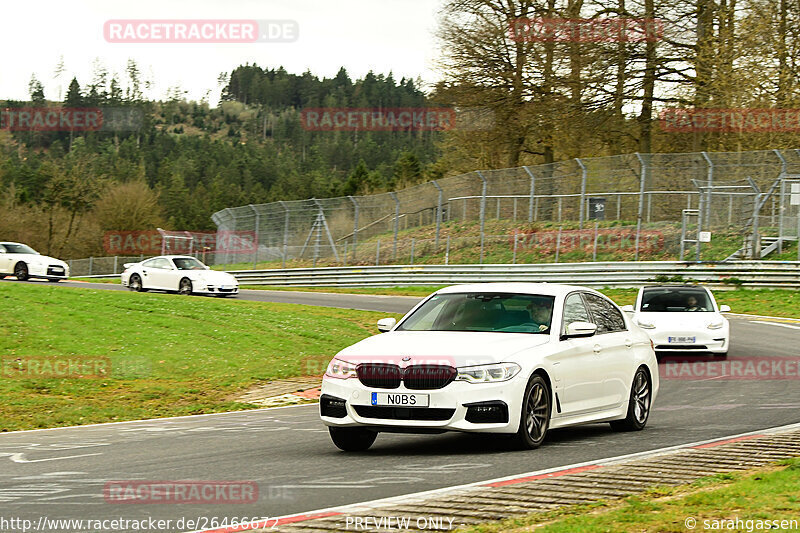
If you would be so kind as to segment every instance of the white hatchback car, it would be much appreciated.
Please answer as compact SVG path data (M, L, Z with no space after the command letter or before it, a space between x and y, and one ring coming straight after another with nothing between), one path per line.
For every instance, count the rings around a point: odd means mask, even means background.
M229 273L218 271L214 271L192 256L176 256L168 255L151 258L138 263L128 263L124 265L125 269L121 276L121 284L133 291L161 290L178 292L182 294L205 294L225 297L238 294L239 290L238 280Z
M728 353L730 341L729 321L721 314L732 310L726 305L719 306L710 290L702 286L686 285L664 286L643 287L639 290L635 307L625 306L624 310L633 312L633 320L648 333L654 343L656 352L708 352L723 356Z
M69 267L66 262L52 257L42 255L25 244L13 242L0 242L0 280L11 274L21 281L25 281L31 278L44 279L55 282L68 278L70 274Z
M323 379L319 411L335 445L348 452L369 449L379 432L433 433L451 431L515 434L522 447L535 448L543 442L548 429L595 422L608 422L618 430L641 430L645 425L659 386L657 363L650 339L608 298L589 288L551 284L491 283L447 287L429 296L397 323L393 318L378 321L378 329L387 333L367 338L339 352L330 363Z

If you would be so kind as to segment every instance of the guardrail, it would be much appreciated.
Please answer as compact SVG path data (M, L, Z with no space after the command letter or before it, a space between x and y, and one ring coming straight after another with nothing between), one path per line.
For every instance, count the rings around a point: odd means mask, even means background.
M445 265L367 266L230 271L242 285L360 287L410 286L415 285L430 286L486 282L540 282L573 284L585 286L619 288L636 287L646 283L665 282L697 282L719 287L800 288L800 262L741 261L722 263L651 262L618 262L479 265Z

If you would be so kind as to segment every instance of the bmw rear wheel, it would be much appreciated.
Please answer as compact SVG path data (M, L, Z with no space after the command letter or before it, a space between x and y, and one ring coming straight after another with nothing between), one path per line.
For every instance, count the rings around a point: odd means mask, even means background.
M640 367L635 374L631 389L627 414L625 419L610 422L612 429L619 431L636 431L641 430L645 427L649 414L651 405L652 391L651 381L648 373L644 367Z

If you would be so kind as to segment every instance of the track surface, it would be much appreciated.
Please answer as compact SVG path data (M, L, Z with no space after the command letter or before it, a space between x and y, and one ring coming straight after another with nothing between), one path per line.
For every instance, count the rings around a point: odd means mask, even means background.
M318 420L315 405L235 413L7 434L0 435L0 517L24 517L37 521L42 514L52 518L169 518L278 516L483 480L800 422L800 390L796 380L664 380L646 430L638 433L613 433L606 424L553 431L544 447L530 452L512 451L505 442L478 436L455 434L424 436L381 434L369 453L347 454L336 451ZM244 480L257 482L260 488L259 503L246 505L113 505L103 501L103 485L110 480ZM800 358L800 324L732 318L732 347L729 360L774 356ZM269 291L245 291L239 298L401 312L409 309L418 299L414 298ZM121 286L75 283L79 287L121 289Z

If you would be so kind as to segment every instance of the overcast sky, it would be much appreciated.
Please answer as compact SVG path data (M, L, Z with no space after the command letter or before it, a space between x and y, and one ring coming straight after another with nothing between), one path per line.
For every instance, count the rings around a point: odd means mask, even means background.
M442 0L140 0L126 2L111 0L41 0L36 2L4 2L2 30L0 36L0 99L28 99L28 81L33 73L44 85L47 99L62 99L71 77L76 76L83 87L91 81L94 62L98 60L111 72L117 72L121 80L125 80L125 66L129 57L137 62L144 78L152 79L154 85L147 97L163 99L170 88L176 86L188 91L187 98L200 101L210 89L210 102L216 103L220 90L217 84L217 76L247 62L266 67L284 66L289 72L300 73L308 69L318 76L334 76L340 66L345 66L353 79L371 70L380 73L393 72L396 79L421 76L426 82L436 81L435 62L438 52L433 34ZM109 19L216 19L295 20L299 26L299 39L292 43L215 44L176 44L110 43L104 38L103 25ZM60 56L64 58L65 72L58 80L54 75Z

